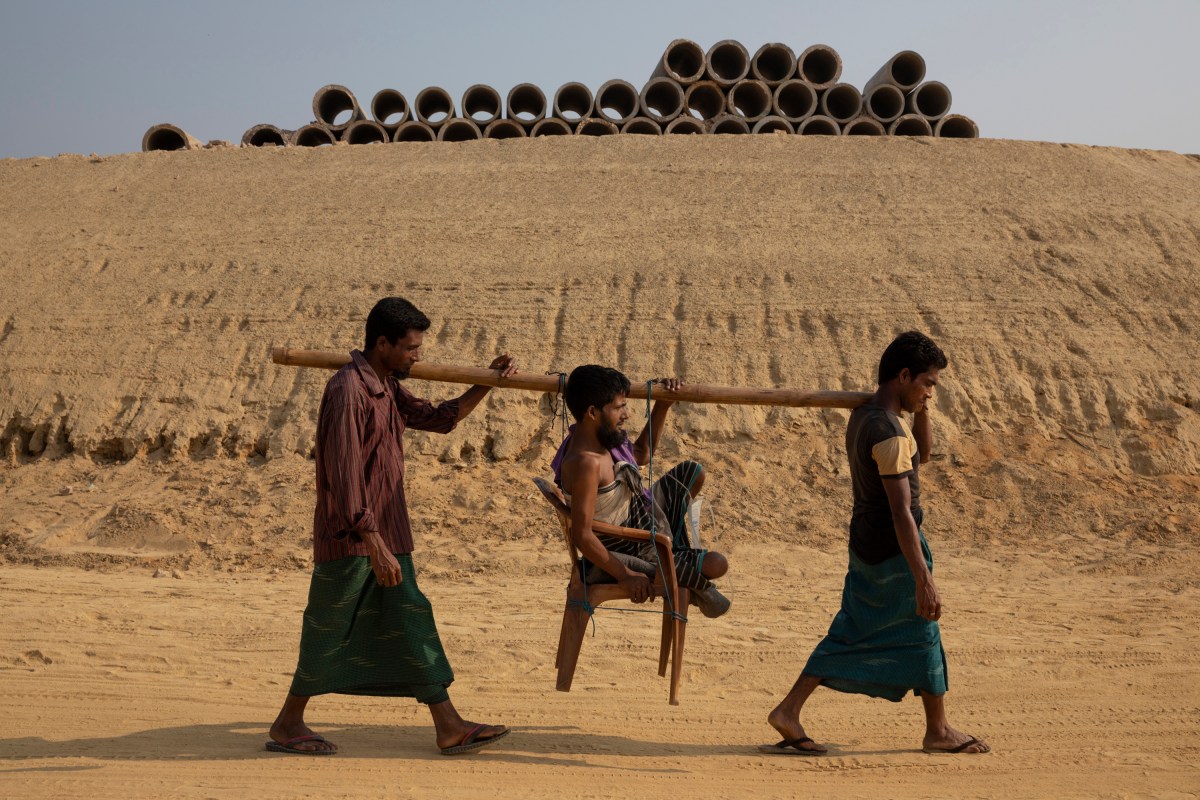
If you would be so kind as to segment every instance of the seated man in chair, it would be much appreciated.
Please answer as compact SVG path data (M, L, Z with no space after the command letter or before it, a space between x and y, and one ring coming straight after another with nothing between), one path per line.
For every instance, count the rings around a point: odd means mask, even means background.
M626 541L593 533L592 520L650 531L652 514L656 530L670 533L678 583L692 591L692 599L706 617L719 617L729 609L731 603L711 582L727 573L727 559L719 553L693 548L686 525L688 507L705 482L702 465L692 461L680 462L654 483L652 492L644 489L638 467L647 463L658 441L672 400L657 400L651 413L651 424L632 444L624 430L630 381L616 369L594 365L577 367L568 378L565 394L566 404L576 421L550 465L571 509L571 539L584 557L584 581L589 584L616 582L629 590L634 603L652 599L656 565L653 544ZM680 384L676 379L662 379L663 386L674 391Z

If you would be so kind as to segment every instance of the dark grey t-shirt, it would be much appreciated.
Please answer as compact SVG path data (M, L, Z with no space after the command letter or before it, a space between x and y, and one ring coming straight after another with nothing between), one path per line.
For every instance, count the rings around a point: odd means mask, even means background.
M856 555L868 564L876 564L901 553L883 481L908 479L911 496L911 512L918 526L922 524L923 514L919 501L920 494L918 472L920 458L916 440L906 422L896 414L874 405L864 405L852 411L846 434L846 449L852 478L854 503L850 528L850 545Z

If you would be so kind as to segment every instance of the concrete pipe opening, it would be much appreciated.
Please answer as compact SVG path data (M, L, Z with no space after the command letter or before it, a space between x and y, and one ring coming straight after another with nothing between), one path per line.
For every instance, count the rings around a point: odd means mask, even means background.
M731 113L737 114L745 118L750 122L754 122L771 114L773 110L773 95L767 84L759 80L743 80L732 87L729 92L728 99L728 108Z
M686 39L678 39L671 42L665 50L651 77L667 77L685 86L703 78L706 63L704 50L696 42Z
M977 124L971 118L958 114L949 114L938 121L935 131L935 136L946 138L957 138L974 139L979 138L979 132Z
M592 92L585 84L578 82L569 82L559 87L554 96L553 107L554 116L569 122L575 122L592 114L594 99Z
M471 120L460 117L455 117L444 123L438 130L437 140L447 142L459 142L477 140L483 137L478 125Z
M547 117L534 125L529 134L531 137L562 135L570 135L572 131L570 124L565 120L555 117Z
M538 87L531 83L522 83L512 88L508 94L506 102L506 117L514 120L525 126L530 127L546 115L547 101L544 92Z
M328 126L320 123L313 123L302 127L295 132L293 140L294 145L300 147L316 147L336 144L336 136Z
M472 120L478 125L486 125L502 116L502 99L500 93L493 87L483 84L476 84L469 87L464 93L461 99L461 109L463 116Z
M435 130L424 123L415 120L411 120L398 126L393 136L393 142L433 142L437 138Z
M857 88L850 84L840 83L829 88L822 94L819 106L822 114L831 118L841 124L859 116L862 110L862 97Z
M840 135L840 127L836 121L831 118L820 115L815 115L807 118L797 127L797 133L803 135L823 135L836 136Z
M639 94L635 87L627 81L616 79L605 82L596 93L594 107L596 116L621 125L637 115L640 109L640 99Z
M792 78L796 70L796 56L793 50L785 44L779 43L771 43L762 45L751 59L751 74L755 79L760 80L772 87L776 86L784 81Z
M885 125L900 117L905 112L905 98L900 89L891 84L879 84L866 92L863 97L863 105L867 113Z
M402 93L394 89L383 89L376 93L371 102L371 117L386 129L392 133L402 124L410 119L411 110L407 101Z
M246 131L241 140L241 146L248 147L288 146L288 136L278 126L267 124L261 124L254 126Z
M711 81L700 81L689 86L685 94L685 108L690 116L704 120L712 120L725 112L727 102L725 94L719 85Z
M454 114L454 103L448 92L440 87L433 86L422 89L415 99L414 108L417 120L435 129L447 122Z
M576 129L576 135L585 136L605 136L619 133L619 129L617 125L606 119L601 119L592 117L581 120Z
M775 90L773 102L773 107L775 114L785 119L794 125L801 122L816 112L818 101L817 93L810 84L801 80L789 80L779 85Z
M892 123L888 129L889 134L897 136L931 136L933 132L929 121L921 115L915 114L905 114Z
M881 122L872 117L867 116L863 116L855 119L843 126L842 134L845 136L881 136L886 135L886 130Z
M390 141L391 137L383 126L378 122L367 120L359 120L348 126L342 135L342 141L352 145L359 144L386 143Z
M906 50L898 53L890 58L866 83L864 92L881 84L889 84L894 85L906 94L914 88L924 80L926 68L925 62L922 56L914 51Z
M706 131L704 123L694 117L688 116L680 116L668 123L664 131L665 134L704 134Z
M524 127L520 122L510 119L497 119L489 123L483 131L483 137L490 139L500 139L523 138L528 135Z
M713 45L706 54L706 70L708 78L719 85L728 87L746 78L749 73L749 54L746 48L739 42L735 40L722 40Z
M748 122L742 117L729 114L725 114L714 119L710 127L709 132L713 134L749 134L751 131Z
M836 84L841 75L842 67L842 60L836 50L828 45L816 44L805 49L797 58L796 78L809 82L816 90L824 89Z
M651 79L643 88L640 94L639 101L640 112L644 116L662 123L668 122L681 114L684 109L685 96L684 91L679 84L670 78L661 77Z
M621 128L621 134L662 135L662 127L660 123L648 117L639 116L632 119L625 123Z
M316 120L327 125L334 133L343 130L352 122L365 118L356 98L352 92L344 86L331 84L321 88L315 94L313 100L313 112Z
M751 132L755 134L780 133L786 133L791 134L795 132L791 123L779 116L772 115L764 117L754 124Z
M932 122L940 119L948 113L952 102L952 97L949 88L937 80L920 84L909 95L907 99L907 108L908 112L922 115Z
M159 151L170 151L192 149L200 147L200 143L180 128L170 124L158 124L150 127L143 136L142 147L142 152Z

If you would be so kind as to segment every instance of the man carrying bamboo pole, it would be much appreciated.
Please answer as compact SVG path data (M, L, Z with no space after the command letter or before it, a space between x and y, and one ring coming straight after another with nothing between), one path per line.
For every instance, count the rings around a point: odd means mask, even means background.
M918 466L929 460L932 442L928 403L947 359L934 342L919 332L906 332L895 339L883 353L878 370L879 387L871 399L851 413L845 437L854 497L849 546L849 565L840 610L785 699L768 715L768 723L784 738L776 744L759 746L763 752L796 755L821 755L827 751L808 737L799 717L807 697L820 685L840 691L899 701L911 690L921 697L927 721L922 748L929 753L987 753L988 743L950 727L943 700L948 687L945 659L938 622L944 609L932 575L932 556L920 527L924 516L919 500ZM911 430L900 412L915 414Z
M657 444L672 401L660 399L654 403L649 424L632 444L624 430L630 382L621 372L611 368L588 364L574 369L566 384L565 401L576 422L550 464L571 508L571 537L585 559L583 579L586 583L618 583L627 588L637 604L653 597L652 581L656 570L653 545L596 535L592 530L593 520L650 531L652 517L658 530L670 532L678 585L692 590L692 597L706 617L717 617L729 610L730 602L711 581L724 575L729 565L722 554L693 547L688 535L686 517L689 505L704 484L705 475L699 462L681 461L655 482L652 491L644 491L638 467L647 464ZM663 379L660 383L672 393L682 386L677 379Z
M351 361L329 380L320 406L316 450L317 500L314 521L314 570L303 625L298 666L288 695L271 729L267 750L306 755L330 755L338 748L305 725L304 712L311 696L328 693L412 697L429 706L441 754L452 755L492 744L509 733L508 727L469 723L458 714L446 690L454 679L435 626L431 605L419 589L412 557L413 544L403 487L404 461L402 434L406 428L448 433L483 400L491 387L474 385L459 397L435 406L408 393L399 382L420 359L420 346L431 321L405 299L392 297L379 300L366 320L365 350L351 353ZM489 367L504 378L516 373L515 361L506 353L494 359Z

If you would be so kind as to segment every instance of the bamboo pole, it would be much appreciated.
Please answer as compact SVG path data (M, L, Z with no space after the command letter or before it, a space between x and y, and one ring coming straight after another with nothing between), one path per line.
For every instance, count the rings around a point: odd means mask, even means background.
M685 384L673 392L657 386L653 388L653 398L702 403L767 406L837 408L855 408L865 403L872 395L868 392L828 391L803 391L788 389L743 388L698 384ZM506 378L500 377L495 370L419 362L409 371L412 379L518 389L556 394L560 388L560 379L554 375L519 374ZM271 353L272 361L277 364L332 369L339 369L350 361L350 355L336 352L273 347ZM647 384L632 382L629 398L644 400L647 396Z

